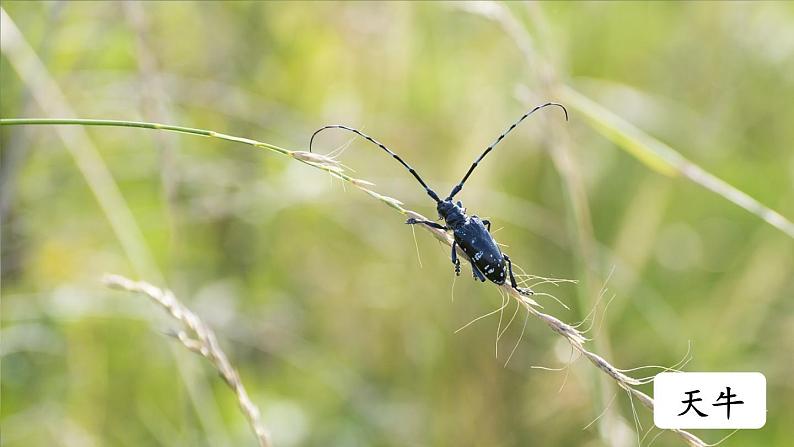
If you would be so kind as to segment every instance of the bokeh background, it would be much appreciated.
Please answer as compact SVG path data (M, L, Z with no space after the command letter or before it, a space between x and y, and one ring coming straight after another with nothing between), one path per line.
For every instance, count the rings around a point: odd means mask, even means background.
M290 149L305 149L313 129L337 122L362 128L404 156L440 192L450 189L484 147L530 106L554 99L569 106L570 123L551 108L526 121L483 162L460 196L470 211L490 218L507 253L529 273L580 281L537 290L556 294L571 310L541 296L545 310L568 322L582 321L603 294L589 345L621 368L674 364L692 350L691 371L763 371L769 383L767 427L736 433L724 446L781 446L794 439L794 390L791 379L794 342L794 244L790 235L699 184L659 160L666 147L791 219L794 215L794 9L791 3L670 4L650 3L487 4L166 2L3 2L2 112L3 118L61 116L156 121L250 137ZM570 348L538 320L530 319L511 361L504 365L525 320L521 312L495 348L498 314L455 333L462 325L501 306L497 288L472 281L466 267L455 283L447 249L420 230L415 239L399 213L323 172L277 154L215 139L127 128L85 128L88 138L60 138L54 127L2 126L2 446L256 445L234 398L212 367L168 336L178 325L146 298L105 289L98 280L110 271L168 287L214 328L279 445L452 445L625 446L638 444L630 399L581 358L566 371L544 371L531 366L563 368L570 359ZM343 133L327 132L318 141L320 153L349 145L337 158L409 208L433 216L433 205L405 170L378 149ZM94 193L119 187L122 206L103 210ZM635 401L643 435L652 425L651 414ZM682 446L681 439L665 431L653 445ZM42 62L20 75L27 49ZM712 443L728 433L701 431L696 433ZM101 158L74 162L95 148ZM8 38L11 22L25 40ZM641 442L646 446L660 432L654 429Z

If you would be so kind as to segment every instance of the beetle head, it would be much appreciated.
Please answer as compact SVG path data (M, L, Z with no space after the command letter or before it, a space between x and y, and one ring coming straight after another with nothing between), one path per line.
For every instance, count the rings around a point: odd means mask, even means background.
M453 227L457 224L465 222L466 218L465 213L465 209L460 201L454 203L450 200L446 200L438 202L437 209L439 217L447 222L448 225Z

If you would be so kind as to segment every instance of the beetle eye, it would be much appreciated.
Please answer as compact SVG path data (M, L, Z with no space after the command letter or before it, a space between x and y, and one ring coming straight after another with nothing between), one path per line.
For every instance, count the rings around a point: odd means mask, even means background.
M460 200L459 202L458 200L457 205L459 208L463 208L462 202Z

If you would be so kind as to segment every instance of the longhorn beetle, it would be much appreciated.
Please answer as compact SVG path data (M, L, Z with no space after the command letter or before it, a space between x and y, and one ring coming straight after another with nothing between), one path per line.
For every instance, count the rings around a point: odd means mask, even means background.
M456 275L460 275L460 263L455 246L459 246L469 259L475 280L485 282L486 278L498 285L503 285L506 281L506 273L512 287L523 294L534 294L530 289L519 288L513 273L511 260L508 255L501 252L490 232L490 222L475 215L468 216L460 200L453 204L453 197L462 190L464 184L482 159L520 123L537 110L550 106L561 107L568 121L568 111L560 104L550 102L534 108L523 115L505 131L476 159L462 179L452 190L446 199L442 200L424 181L415 170L396 154L378 141L356 129L341 125L327 125L315 131L310 140L309 148L311 152L314 138L321 131L334 128L350 131L364 138L387 152L408 170L425 189L426 193L436 202L439 217L445 221L446 225L426 220L409 219L405 222L410 225L421 224L434 228L452 232L454 237L451 253L451 259L454 266Z

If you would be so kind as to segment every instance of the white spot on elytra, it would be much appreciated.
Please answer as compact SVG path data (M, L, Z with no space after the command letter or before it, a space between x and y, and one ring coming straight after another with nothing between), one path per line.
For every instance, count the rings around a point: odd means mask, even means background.
M483 253L482 251L478 252L477 252L474 257L475 261L479 261L482 257Z

